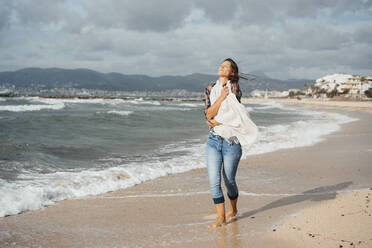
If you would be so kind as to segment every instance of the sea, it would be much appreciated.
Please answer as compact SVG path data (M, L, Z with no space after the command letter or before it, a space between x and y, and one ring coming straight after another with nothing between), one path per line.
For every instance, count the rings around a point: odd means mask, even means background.
M206 167L205 160L205 144L209 131L203 112L203 102L191 102L178 99L172 101L148 100L141 98L131 100L113 99L63 99L32 97L17 97L13 98L0 98L0 218L31 210L36 210L65 199L84 197L130 187L143 182L171 174L185 172L193 169ZM259 128L258 140L250 147L243 150L243 159L255 154L260 154L293 147L310 146L324 139L326 135L339 130L341 124L357 120L344 114L317 110L306 107L281 105L273 101L264 103L244 104L252 120Z

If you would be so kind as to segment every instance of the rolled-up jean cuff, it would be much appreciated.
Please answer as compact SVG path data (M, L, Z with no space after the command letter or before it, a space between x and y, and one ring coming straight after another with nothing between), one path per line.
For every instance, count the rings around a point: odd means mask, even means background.
M232 197L227 193L228 197L230 200L234 200L238 198L239 194L236 194L236 196Z
M213 200L214 204L218 204L226 202L225 201L224 197L221 197L217 198L213 198Z

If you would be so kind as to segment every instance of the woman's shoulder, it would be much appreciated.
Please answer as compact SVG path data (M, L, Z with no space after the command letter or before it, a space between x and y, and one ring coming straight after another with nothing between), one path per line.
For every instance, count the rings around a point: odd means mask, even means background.
M217 82L209 82L211 83L207 83L205 87L205 92L210 92L216 83Z

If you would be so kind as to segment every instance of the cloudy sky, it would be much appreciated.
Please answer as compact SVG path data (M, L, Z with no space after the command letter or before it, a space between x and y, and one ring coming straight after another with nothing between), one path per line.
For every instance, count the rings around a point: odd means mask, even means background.
M196 72L212 74L216 73L218 64L226 57L231 57L238 62L242 72L261 71L274 78L317 78L330 73L344 73L372 75L372 0L223 0L60 0L0 0L0 71L14 70L26 67L40 67L87 68L105 72L118 72L128 74L145 74L153 76L168 75L184 75Z

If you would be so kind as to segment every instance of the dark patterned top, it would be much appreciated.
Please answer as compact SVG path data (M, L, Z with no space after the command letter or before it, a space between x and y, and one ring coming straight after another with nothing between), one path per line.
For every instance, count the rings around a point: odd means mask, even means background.
M211 90L216 83L217 82L212 82L208 84L207 85L204 90L204 114L206 119L209 120L206 118L206 114L207 110L211 105L210 98L210 94ZM242 93L240 89L239 89L236 95L236 97L239 102L241 102ZM236 92L235 88L235 85L231 84L231 90L232 92Z

